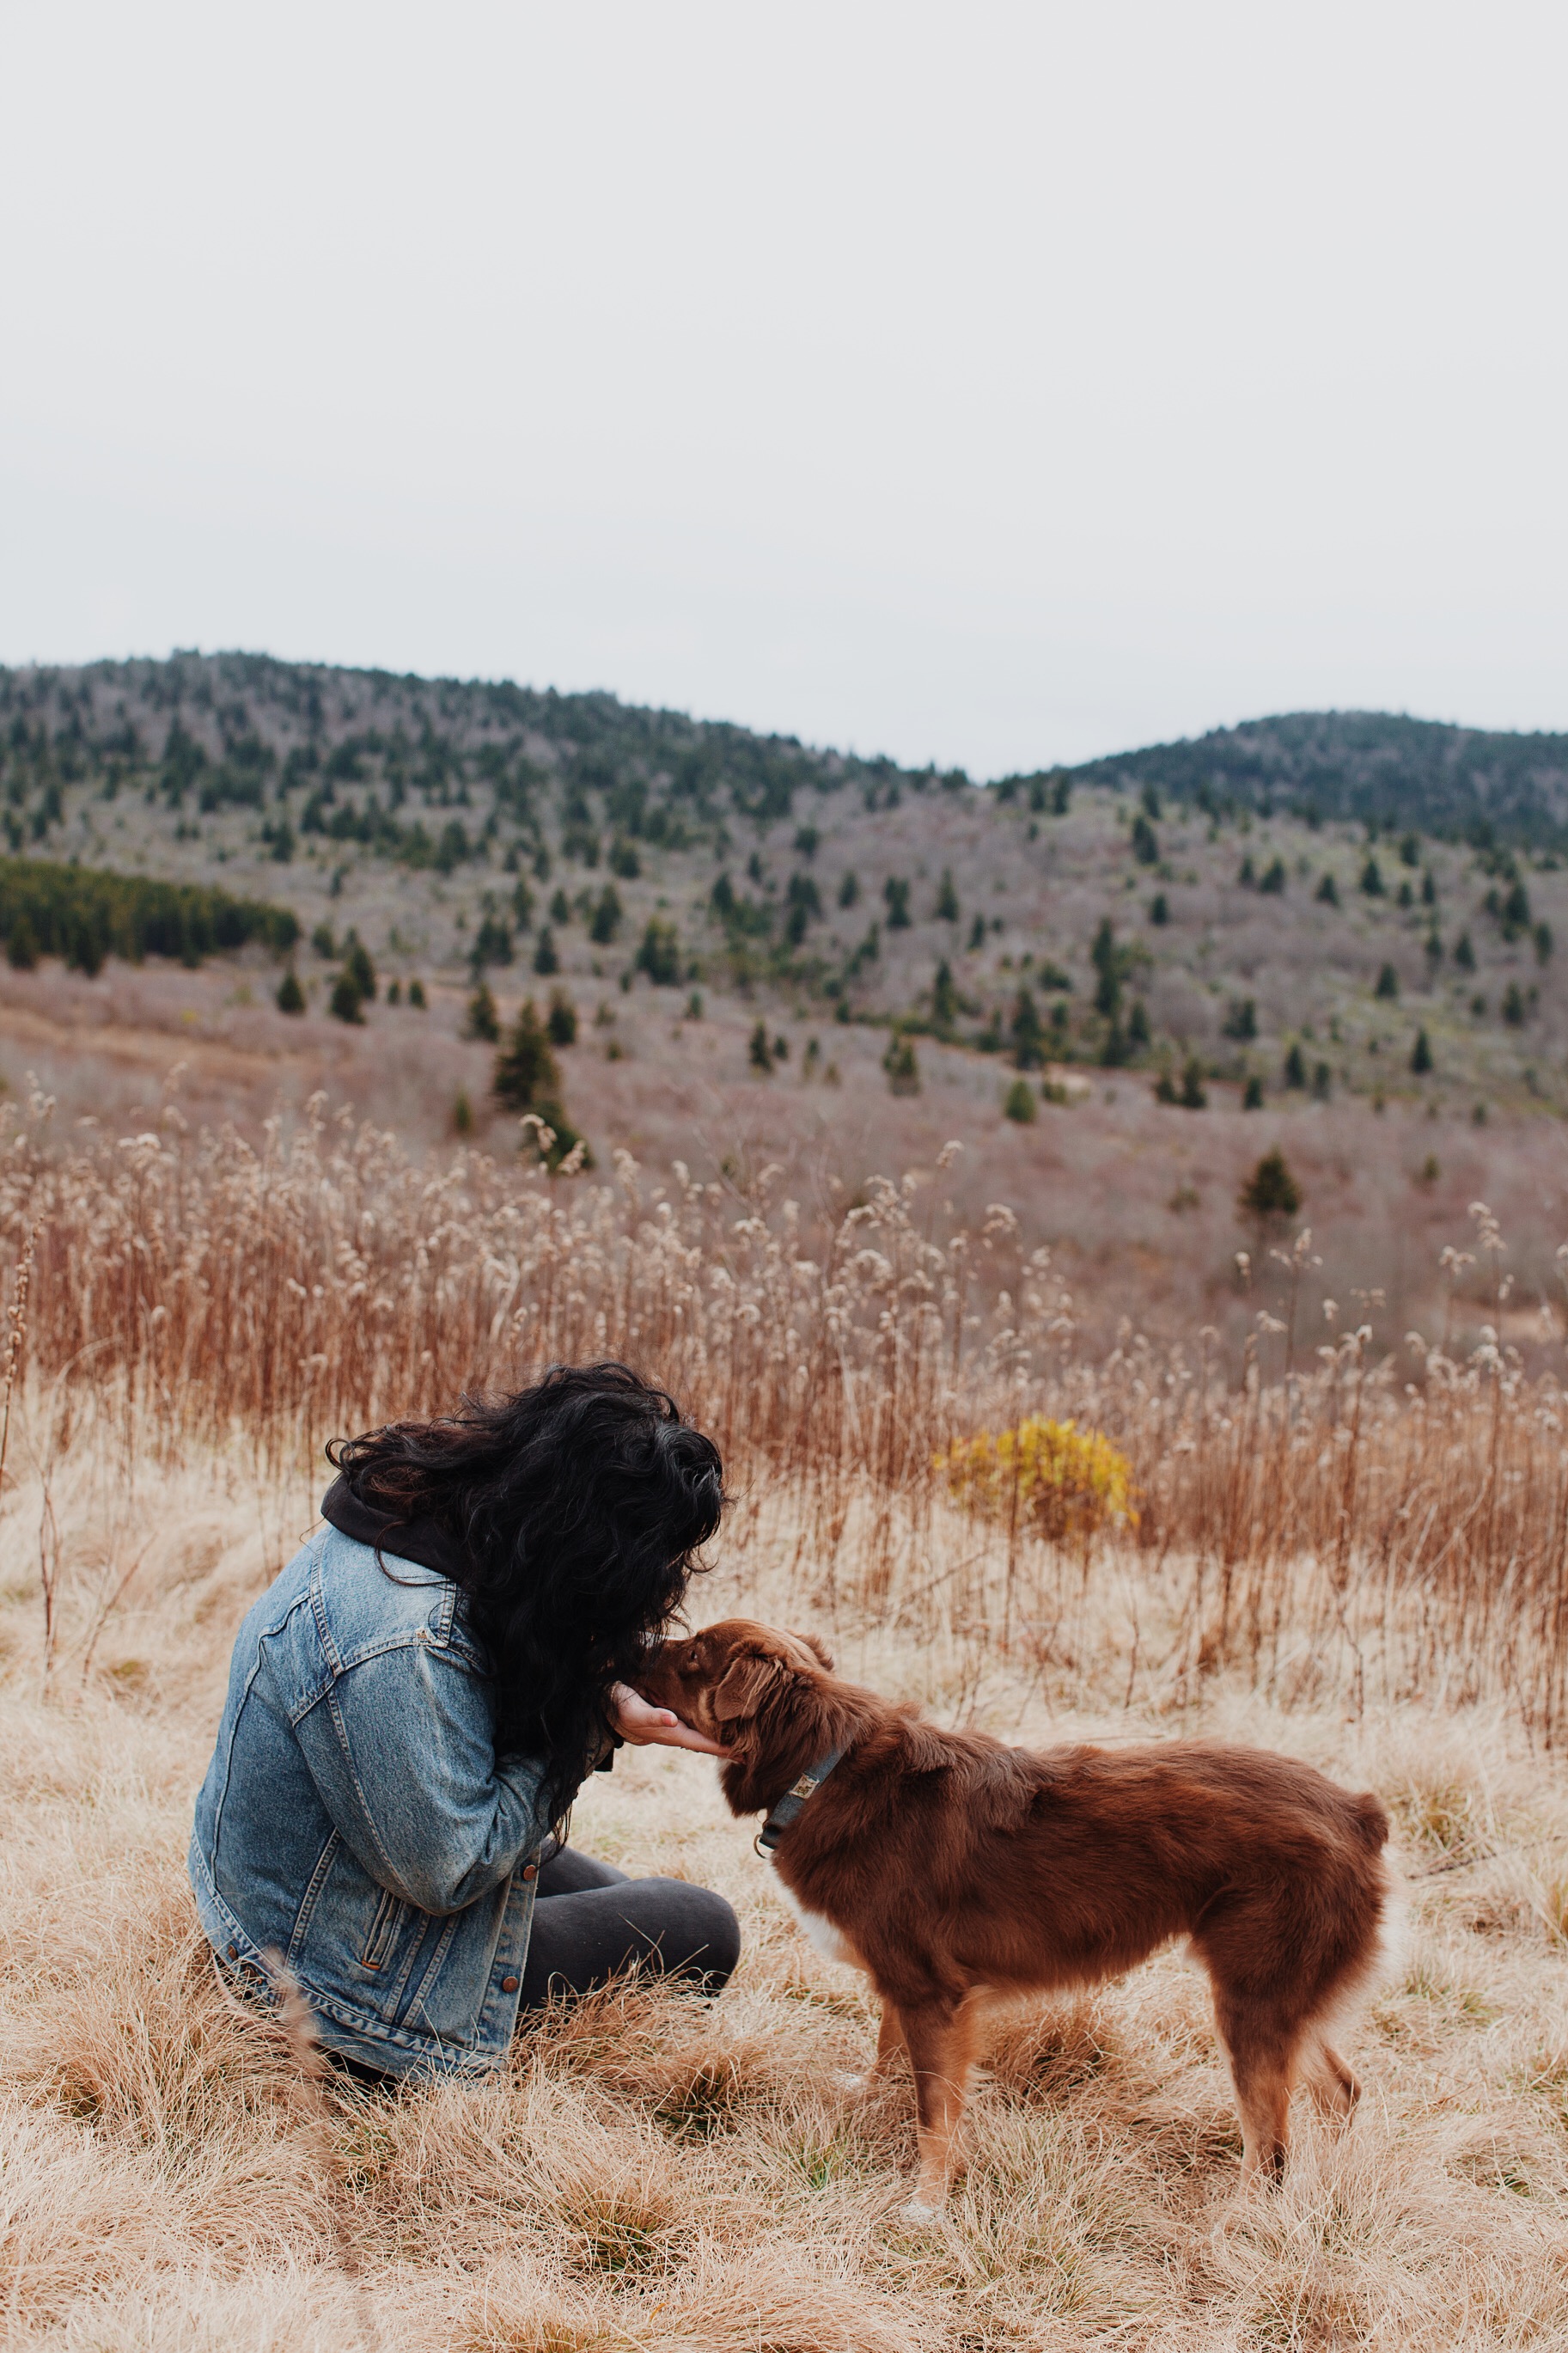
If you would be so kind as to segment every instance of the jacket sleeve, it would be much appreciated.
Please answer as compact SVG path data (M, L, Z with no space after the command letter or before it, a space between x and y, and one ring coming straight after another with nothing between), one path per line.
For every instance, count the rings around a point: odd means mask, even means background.
M543 1760L495 1755L491 1713L483 1683L454 1652L423 1640L384 1651L343 1671L295 1726L301 1751L335 1828L372 1878L423 1912L443 1915L462 1910L509 1877L521 1859L541 1845L550 1826L539 1814Z

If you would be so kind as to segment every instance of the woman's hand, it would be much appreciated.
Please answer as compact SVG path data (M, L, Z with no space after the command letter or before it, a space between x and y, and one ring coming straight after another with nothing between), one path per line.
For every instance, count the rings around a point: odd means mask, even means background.
M629 1745L663 1745L726 1758L731 1753L720 1744L683 1722L670 1710L654 1705L625 1683L613 1684L609 1695L611 1723L617 1733Z

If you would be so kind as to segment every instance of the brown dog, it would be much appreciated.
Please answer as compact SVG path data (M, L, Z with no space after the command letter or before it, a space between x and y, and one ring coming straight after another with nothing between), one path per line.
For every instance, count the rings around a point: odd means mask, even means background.
M1389 1822L1376 1797L1349 1795L1310 1767L1265 1752L1202 1742L1026 1751L973 1733L946 1733L837 1677L820 1643L743 1620L725 1620L654 1651L640 1688L730 1749L721 1783L737 1815L773 1808L813 1763L837 1747L846 1753L778 1840L775 1869L815 1942L868 1971L884 2004L876 2072L885 2072L902 2041L914 2069L920 2160L914 2212L933 2210L943 2199L984 1996L1095 1982L1124 1971L1182 1934L1207 1968L1244 2131L1243 2180L1282 2171L1291 2090L1301 2076L1326 2114L1348 2118L1360 2087L1327 2038L1334 2019L1374 1970L1389 1879L1381 1857Z

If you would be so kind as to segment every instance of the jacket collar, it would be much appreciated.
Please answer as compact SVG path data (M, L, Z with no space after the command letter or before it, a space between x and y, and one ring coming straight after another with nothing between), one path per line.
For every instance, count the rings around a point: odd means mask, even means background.
M455 1583L461 1584L465 1567L461 1546L444 1529L427 1518L403 1521L394 1513L360 1500L341 1472L326 1492L321 1505L322 1516L343 1535L399 1558L427 1568Z

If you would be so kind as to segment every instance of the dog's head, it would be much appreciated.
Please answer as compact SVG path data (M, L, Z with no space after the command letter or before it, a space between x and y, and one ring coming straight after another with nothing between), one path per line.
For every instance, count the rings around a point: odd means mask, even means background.
M830 1740L823 1729L835 1715L831 1654L816 1638L774 1629L749 1620L731 1618L683 1639L665 1641L651 1651L637 1681L644 1695L723 1745L732 1760L724 1772L725 1793L737 1811L750 1810L763 1801L754 1792L783 1774L786 1784Z

